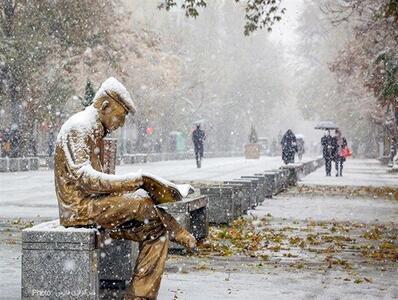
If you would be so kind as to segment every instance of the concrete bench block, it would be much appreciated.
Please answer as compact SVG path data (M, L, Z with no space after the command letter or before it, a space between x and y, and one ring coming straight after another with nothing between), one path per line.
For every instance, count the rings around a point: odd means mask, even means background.
M275 182L274 189L273 193L276 194L280 193L286 189L288 184L287 185L288 171L281 168L280 169L274 170L271 171L275 172Z
M200 241L207 237L209 228L208 227L209 222L208 219L208 212L207 210L208 200L207 196L199 196L189 197L177 202L158 205L160 207L166 210L170 214L186 229L193 234L196 239ZM172 249L181 249L181 246L171 242L170 247Z
M265 174L263 173L257 173L253 175L260 180L261 188L260 192L261 194L260 203L258 204L260 204L267 198L268 194L267 188L266 183L267 185Z
M122 156L122 160L123 164L133 164L135 163L134 158L135 157L131 154L126 154Z
M135 261L138 254L138 243L127 240L114 240L109 237L108 233L89 228L66 228L59 225L59 220L40 224L28 229L23 230L22 235L22 299L52 299L56 298L67 299L99 299L100 288L124 290L126 284L131 278Z
M20 171L20 159L18 158L9 158L9 172L16 172Z
M238 179L228 181L224 181L225 186L226 185L233 185L241 187L239 193L236 193L240 199L241 201L241 213L244 214L254 205L256 201L255 197L255 187L250 180Z
M127 240L111 239L108 233L102 233L98 236L97 245L99 254L99 265L98 269L99 279L99 287L102 289L122 290L126 288L126 283L131 279L135 263L139 252L138 243Z
M288 169L281 168L283 169L280 170L281 174L282 188L281 192L282 191L285 191L289 186L289 173L290 173Z
M0 172L8 172L9 170L9 158L0 158Z
M304 165L299 163L295 164L290 164L282 167L282 168L284 172L284 176L286 176L286 180L287 186L293 186L297 184L298 180L299 180L303 177L304 169Z
M284 187L283 179L284 179L283 173L281 169L276 169L278 170L272 170L275 174L275 178L273 190L273 194L277 194L283 191Z
M54 169L54 158L52 157L46 157L46 164L47 168L52 169Z
M29 158L19 158L20 162L19 161L20 167L19 165L20 169L18 170L23 171L29 171L30 169L30 167Z
M255 190L256 200L255 206L257 206L261 204L264 200L265 198L265 194L264 190L265 188L264 183L265 185L265 180L264 176L260 174L261 175L243 176L240 178L245 179L250 179L255 186Z
M38 170L39 168L39 158L37 157L30 157L29 160L29 166L30 170Z
M148 154L147 159L148 162L154 162L161 161L162 157L161 159L161 154L159 153L150 153L152 154Z
M270 171L266 171L265 173L264 171L265 183L265 197L268 198L272 198L272 197L276 190L276 179L277 175L276 172Z
M208 217L209 223L214 224L227 224L233 221L236 214L235 211L238 209L235 201L234 200L234 189L231 187L227 187L220 185L203 185L199 188L201 194L208 196ZM239 210L240 208L240 202L239 204Z
M136 154L135 153L134 158L135 163L146 163L147 161L147 154Z
M53 299L57 298L66 299L97 299L98 295L98 257L96 249L96 237L97 231L94 229L72 228L65 228L59 225L59 221L53 221L38 225L22 231L22 299Z

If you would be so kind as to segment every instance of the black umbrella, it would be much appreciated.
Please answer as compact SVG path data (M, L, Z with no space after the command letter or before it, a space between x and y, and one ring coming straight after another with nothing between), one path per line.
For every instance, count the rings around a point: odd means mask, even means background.
M334 129L338 129L338 126L332 121L322 121L320 122L319 122L315 128L315 129L326 130Z

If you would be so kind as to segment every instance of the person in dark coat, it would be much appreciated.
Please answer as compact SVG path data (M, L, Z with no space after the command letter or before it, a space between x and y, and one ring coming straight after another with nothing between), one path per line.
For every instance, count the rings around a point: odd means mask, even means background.
M330 134L330 130L326 130L324 137L322 137L321 142L323 153L323 157L325 161L325 166L326 176L331 176L331 163L334 158L335 150L334 139Z
M192 138L194 146L195 156L197 167L200 168L201 166L201 161L203 157L203 153L204 149L203 145L205 138L205 132L200 128L200 124L197 124L195 129L192 134Z
M297 138L297 153L300 163L302 160L303 155L305 152L305 143L303 138Z
M292 163L294 163L294 158L297 151L297 143L296 138L293 132L289 129L283 136L281 141L282 151L282 160L283 160L285 164Z
M335 135L333 138L334 152L334 156L336 172L336 177L338 176L342 176L343 164L346 159L346 158L341 155L341 152L343 148L347 147L347 141L345 137L343 137L341 131L338 129L335 130Z

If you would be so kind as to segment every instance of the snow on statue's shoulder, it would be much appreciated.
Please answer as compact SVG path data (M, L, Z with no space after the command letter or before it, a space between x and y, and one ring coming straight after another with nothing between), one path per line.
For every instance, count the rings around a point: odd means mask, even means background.
M62 142L65 139L69 132L73 130L77 132L85 133L89 133L93 131L97 125L98 113L96 109L92 106L88 106L85 110L77 113L69 118L62 126L58 135L58 142Z

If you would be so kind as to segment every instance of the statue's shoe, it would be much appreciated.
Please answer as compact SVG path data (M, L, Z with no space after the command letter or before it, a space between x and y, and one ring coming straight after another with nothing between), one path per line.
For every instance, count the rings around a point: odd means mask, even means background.
M172 233L170 236L170 240L179 244L183 246L188 252L193 253L197 252L197 241L194 236L187 231L183 230L175 234Z

